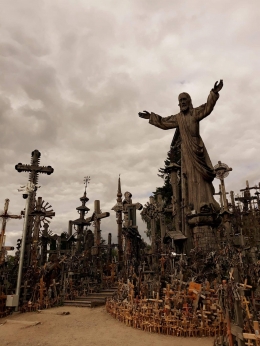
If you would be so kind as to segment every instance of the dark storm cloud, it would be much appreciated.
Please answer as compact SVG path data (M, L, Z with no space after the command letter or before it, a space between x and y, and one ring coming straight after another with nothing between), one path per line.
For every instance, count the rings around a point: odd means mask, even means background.
M51 203L56 213L50 228L58 233L67 229L68 220L77 218L76 208L83 193L83 177L91 174L91 182L88 188L89 206L92 212L94 199L100 199L102 211L111 211L111 217L101 222L105 238L109 231L116 235L115 216L111 210L116 200L118 174L121 173L123 192L129 190L133 195L133 200L144 204L156 187L162 185L162 180L157 176L158 168L163 166L174 130L164 131L151 126L148 122L138 118L137 113L145 109L166 116L179 112L178 95L183 91L190 93L195 107L205 103L209 92L216 80L224 79L224 87L213 113L201 123L201 133L214 166L220 159L234 169L226 179L227 191L243 188L247 179L251 185L259 182L259 164L256 158L260 148L258 137L260 122L257 111L260 83L257 74L259 67L259 47L258 2L233 1L228 3L223 0L215 2L195 1L112 1L49 1L28 0L21 2L4 1L5 12L1 12L0 68L0 175L1 181L0 194L3 204L6 197L10 198L10 208L15 214L24 208L24 201L16 189L27 182L28 174L15 172L14 167L18 162L29 163L31 150L37 149L42 153L41 164L54 166L54 173L50 176L40 175L38 196ZM23 222L14 220L7 223L7 242L12 243L21 232ZM139 219L139 230L144 236L145 225ZM214 183L218 190L218 180Z

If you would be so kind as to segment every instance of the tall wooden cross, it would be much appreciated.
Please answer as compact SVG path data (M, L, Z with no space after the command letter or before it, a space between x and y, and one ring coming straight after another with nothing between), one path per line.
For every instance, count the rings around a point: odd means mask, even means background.
M46 218L51 218L56 215L54 214L56 213L51 210L47 210L53 207L47 202L45 206L44 204L44 200L43 202L42 197L38 197L35 207L35 209L28 215L35 217L35 221L33 231L33 247L32 254L31 263L37 259L37 253L39 238L39 234L41 222L45 221L50 222L46 220L48 219Z
M111 216L109 212L104 212L103 214L100 208L100 202L99 200L95 200L94 203L94 212L91 217L85 219L85 222L93 222L94 226L94 246L95 246L99 247L101 242L101 231L100 229L101 219Z
M47 247L49 240L49 235L50 235L48 230L49 226L49 224L48 223L44 223L42 232L41 241L41 265L44 265L47 261Z
M223 211L224 207L224 198L225 198L222 193L222 187L220 183L219 185L219 191L218 193L214 193L214 195L219 195L220 197L220 201L221 211ZM228 194L228 192L225 193Z
M252 189L256 189L258 188L257 186L251 187L249 187L249 183L250 182L246 181L246 188L244 189L239 190L245 195L242 197L238 197L234 199L243 203L243 210L246 211L248 210L248 204L250 209L252 212L252 202L255 200L257 200L257 196L251 196L250 190Z
M128 191L124 193L125 200L124 198L123 203L124 222L123 227L125 228L132 227L136 227L137 229L136 216L136 210L142 210L143 206L139 202L135 203L132 203L132 194Z
M48 175L52 174L55 170L50 166L39 166L41 153L37 150L34 150L31 155L31 164L26 164L18 163L15 167L15 168L19 173L22 172L29 172L29 181L36 185L38 184L38 177L39 173L44 173Z
M232 168L228 167L229 166L224 163L223 163L220 161L218 161L218 164L214 166L214 170L216 174L216 178L220 179L221 184L220 185L221 194L220 195L223 201L224 211L228 211L228 203L226 197L226 192L225 188L224 179L225 178L227 177L230 171L232 171Z
M122 200L121 183L120 176L119 174L118 184L117 197L117 201L116 205L110 210L114 210L116 213L116 218L118 226L118 257L119 265L121 265L122 260L123 256L123 252L122 235L122 224L123 222L122 217L123 205Z
M43 173L49 175L53 173L54 169L50 166L39 166L41 154L38 150L34 150L31 154L31 162L30 164L26 164L18 163L15 167L15 168L19 173L22 172L29 172L29 181L36 185L37 185L38 181L38 177L39 173ZM26 242L27 246L26 253L29 254L30 252L30 246L32 235L33 219L35 218L31 215L28 219L28 224L26 232ZM29 213L33 212L35 201L36 191L32 193L30 206L29 207ZM24 266L29 266L29 256L26 257L27 262Z
M5 256L5 252L7 249L7 247L5 247L5 234L6 224L8 219L20 219L23 217L20 215L12 215L8 213L8 209L10 200L9 199L5 199L4 210L2 214L0 214L0 218L2 218L2 224L0 236L0 264L3 263Z
M132 202L132 194L128 191L124 193L124 199L122 203L124 216L123 225L123 232L125 240L124 260L126 264L133 258L137 258L139 255L139 242L138 240L140 237L136 220L136 210L142 210L143 206L139 202L135 203Z
M149 198L149 202L147 203L146 204L142 212L141 211L142 218L143 218L145 222L150 222L151 224L151 241L152 253L155 254L156 246L155 242L156 232L156 222L160 217L160 210L157 205L153 196L150 196Z

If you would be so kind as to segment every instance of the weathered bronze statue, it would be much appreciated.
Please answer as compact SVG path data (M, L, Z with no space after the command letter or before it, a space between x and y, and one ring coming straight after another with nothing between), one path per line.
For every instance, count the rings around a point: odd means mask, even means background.
M155 126L165 130L176 128L181 139L181 172L186 181L186 190L185 195L187 196L186 201L190 210L194 210L198 213L202 212L206 209L210 212L218 212L220 207L213 197L214 189L212 182L215 176L212 164L204 144L200 136L199 126L199 122L211 113L219 97L218 92L223 88L223 81L216 82L208 97L207 103L193 109L192 101L190 95L186 93L180 93L179 98L180 113L164 118L157 114L145 111L138 113L140 118L149 119L149 123Z

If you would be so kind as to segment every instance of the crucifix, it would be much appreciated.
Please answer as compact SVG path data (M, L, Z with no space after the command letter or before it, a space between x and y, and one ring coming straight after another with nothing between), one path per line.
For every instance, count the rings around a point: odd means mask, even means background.
M5 234L6 224L8 219L20 219L23 217L20 215L12 215L8 213L8 209L10 200L9 199L5 199L4 210L2 214L0 214L0 218L2 218L2 224L0 236L0 264L4 262L5 256L5 251L9 249L9 247L5 247Z
M143 206L139 202L135 203L132 203L132 194L128 191L124 193L125 200L124 198L123 203L123 208L124 218L124 222L123 226L124 228L133 227L137 228L136 219L136 210L142 210Z
M15 169L20 173L21 172L29 172L29 180L32 184L37 185L38 181L38 177L39 173L41 173L49 175L53 173L54 169L50 166L39 166L41 154L38 150L34 150L31 154L31 163L29 164L25 164L19 163L15 165ZM32 235L32 230L34 217L30 216L28 219L26 233L26 237L25 241L27 246L27 250L26 252L28 255L26 259L28 263L25 263L25 266L29 266L30 262L30 246ZM36 190L35 188L35 191L31 193L31 196L29 208L29 214L33 211L35 202Z
M94 246L95 246L99 248L100 247L101 239L101 232L100 227L101 219L111 216L109 212L104 212L103 214L100 208L100 202L99 200L95 200L94 203L94 212L91 217L85 219L85 222L93 222L94 226Z

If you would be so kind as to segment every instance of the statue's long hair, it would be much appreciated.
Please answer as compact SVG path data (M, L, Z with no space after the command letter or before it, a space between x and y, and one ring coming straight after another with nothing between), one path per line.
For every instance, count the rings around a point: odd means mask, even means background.
M193 108L192 100L189 94L185 92L181 92L183 93L179 94L178 100L179 100L181 95L185 95L189 100L190 105L190 109L194 109Z

